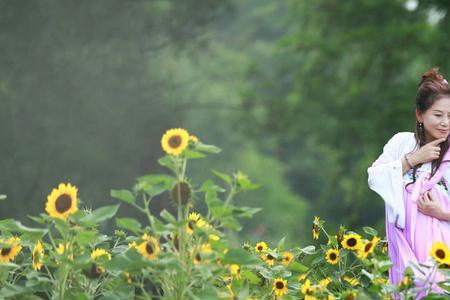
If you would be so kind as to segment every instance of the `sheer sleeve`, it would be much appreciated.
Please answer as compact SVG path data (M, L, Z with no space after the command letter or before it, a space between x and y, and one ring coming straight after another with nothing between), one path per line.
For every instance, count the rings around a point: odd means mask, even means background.
M402 150L406 144L410 144L412 133L408 133L398 133L393 136L383 148L383 152L368 170L368 183L370 188L382 197L385 202L388 221L390 223L394 223L396 227L403 228L405 227L405 212L403 196L403 180L402 161L403 151Z

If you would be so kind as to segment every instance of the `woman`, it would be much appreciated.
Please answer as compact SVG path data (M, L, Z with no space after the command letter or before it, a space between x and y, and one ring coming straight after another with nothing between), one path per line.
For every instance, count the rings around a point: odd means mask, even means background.
M419 84L416 99L416 127L415 132L401 132L394 135L384 147L383 152L368 170L370 188L379 194L385 202L386 212L386 234L388 242L389 255L393 263L389 273L391 284L397 284L402 281L406 267L412 263L425 263L431 260L430 253L433 243L442 242L450 247L450 198L448 189L450 180L450 153L449 149L450 117L450 86L436 68L424 73ZM416 277L416 285L423 286L425 291L431 281L439 279L427 274L423 274L413 267ZM436 291L440 290L433 284L432 288Z

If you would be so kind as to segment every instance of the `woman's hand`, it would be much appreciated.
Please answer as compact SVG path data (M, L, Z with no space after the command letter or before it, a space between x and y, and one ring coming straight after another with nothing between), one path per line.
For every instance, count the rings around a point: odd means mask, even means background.
M441 148L440 150L439 144L445 141L447 139L445 138L441 138L433 141L423 146L413 153L408 155L408 159L410 163L414 166L421 163L426 163L434 160L439 158Z
M418 211L426 215L442 220L449 221L449 212L444 211L444 210L441 204L438 200L432 199L428 192L425 192L423 196L423 197L418 200Z

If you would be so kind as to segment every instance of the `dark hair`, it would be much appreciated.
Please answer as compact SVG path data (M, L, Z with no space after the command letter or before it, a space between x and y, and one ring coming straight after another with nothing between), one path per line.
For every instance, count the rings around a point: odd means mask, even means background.
M418 88L416 96L416 109L422 113L426 111L438 100L445 97L450 97L450 88L448 83L440 73L438 68L432 68L432 69L424 73L418 85ZM431 176L433 176L442 162L443 157L449 147L448 141L446 140L439 145L441 149L439 158L432 162L432 167ZM423 126L416 120L415 136L416 142L416 149L424 145L425 145L425 132ZM413 184L416 179L416 171L422 165L420 164L413 168Z

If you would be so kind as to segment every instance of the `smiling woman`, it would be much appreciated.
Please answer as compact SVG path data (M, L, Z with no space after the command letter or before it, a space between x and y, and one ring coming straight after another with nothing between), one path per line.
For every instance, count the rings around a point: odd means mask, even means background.
M381 155L368 170L369 176L369 186L382 197L386 205L386 232L389 248L389 254L393 264L390 270L390 279L393 284L400 284L403 279L405 270L408 266L415 265L417 271L418 265L432 261L433 254L432 247L434 243L441 242L450 246L450 195L447 187L450 180L450 155L449 146L450 110L450 88L447 81L435 68L423 74L419 83L416 98L416 133L408 132L398 133L391 138L385 146ZM421 286L424 290L421 296L426 294L426 289L440 290L427 275L423 276L424 272L417 272L416 285Z

